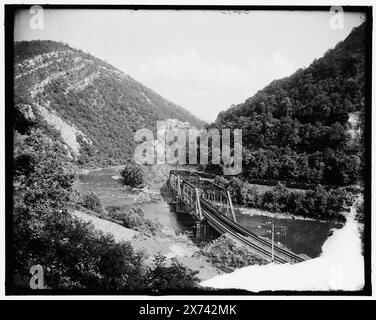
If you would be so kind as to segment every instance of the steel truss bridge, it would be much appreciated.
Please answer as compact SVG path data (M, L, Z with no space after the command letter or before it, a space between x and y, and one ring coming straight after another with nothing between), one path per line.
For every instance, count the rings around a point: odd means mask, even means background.
M215 183L210 179L206 179L194 172L179 170L171 170L169 174L168 185L173 191L178 205L184 205L195 219L201 223L207 224L221 234L226 233L237 242L247 247L260 256L268 260L272 260L277 263L298 263L306 260L305 258L277 245L266 239L261 238L243 227L236 222L236 218L229 191Z

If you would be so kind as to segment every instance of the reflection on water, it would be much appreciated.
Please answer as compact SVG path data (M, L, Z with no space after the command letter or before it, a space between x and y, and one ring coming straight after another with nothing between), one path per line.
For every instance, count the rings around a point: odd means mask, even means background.
M280 218L274 219L275 225L275 241L298 254L305 254L311 257L316 257L320 255L321 251L321 247L331 233L331 229L341 227L341 225L337 223L314 221L286 219ZM260 215L255 215L251 216L246 214L236 214L237 222L251 231L262 237L271 239L271 225L267 223L273 220L269 217Z
M180 230L189 231L191 227L195 225L193 218L188 214L180 212L176 212L173 205L169 205L166 201L157 201L155 202L143 203L139 205L143 208L146 217L153 220L154 219L158 220L162 225L172 228Z
M78 174L78 180L76 184L77 189L82 193L90 192L94 192L101 200L102 204L105 206L122 206L127 205L131 202L135 195L124 187L121 180L117 180L111 177L119 174L120 170L112 169L103 169L99 171L92 171L87 174Z
M340 228L339 224L327 222L275 218L275 241L279 242L281 245L285 245L294 252L299 254L303 253L311 257L317 257L321 252L322 245L330 234L332 228ZM121 206L126 208L135 205L134 199L137 197L138 192L123 186L121 180L116 179L120 171L119 169L104 169L97 171L93 171L87 174L80 174L76 183L76 188L81 192L94 192L101 200L103 206ZM195 224L195 222L189 214L181 213L177 213L172 206L167 203L167 201L161 199L156 201L142 202L135 203L144 209L145 217L152 219L157 219L162 225L192 234L192 229ZM270 217L259 215L250 215L237 213L237 222L251 231L262 237L272 238L270 232L271 226L267 222L272 221Z
M105 169L98 171L92 171L87 174L79 174L76 184L76 188L82 193L93 192L100 198L103 206L118 206L126 208L129 208L136 205L139 206L143 209L145 217L152 220L156 219L164 226L183 231L189 235L192 234L192 229L195 225L194 219L188 214L180 213L175 211L173 206L163 199L155 201L143 202L135 201L139 192L123 186L122 181L117 178L120 171L119 169Z

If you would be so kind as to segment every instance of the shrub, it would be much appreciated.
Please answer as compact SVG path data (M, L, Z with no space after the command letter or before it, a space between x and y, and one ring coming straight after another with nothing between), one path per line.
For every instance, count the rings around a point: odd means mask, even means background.
M144 183L144 175L140 165L137 164L134 160L130 159L129 159L126 164L124 168L121 172L121 176L123 177L123 181L125 185L136 187Z
M125 210L119 207L109 207L108 210L110 217L120 222L124 227L132 229L140 232L148 236L154 236L158 234L162 231L163 226L159 222L150 220L151 219L144 218L144 213L141 207L134 207L129 210Z
M256 187L251 185L247 182L243 182L238 178L232 178L228 183L223 179L216 177L215 181L222 186L227 188L230 192L234 204L257 208L274 212L279 212L302 215L307 217L318 218L335 218L340 220L344 219L342 213L347 210L347 207L351 205L354 197L352 190L348 187L341 187L334 189L325 188L320 185L316 185L313 189L304 191L292 191L283 184L278 182L271 190L263 191L258 191Z
M63 161L64 154L53 141L46 138L42 132L32 130L29 136L15 135L14 164L14 185L13 244L14 254L12 261L13 282L10 283L9 288L21 293L30 291L30 267L38 264L42 266L44 271L44 285L46 289L65 290L79 289L88 290L133 290L149 290L158 291L166 289L192 288L197 285L196 273L175 261L168 267L160 258L155 267L146 269L142 263L144 258L143 254L134 250L129 242L118 243L110 236L95 230L91 223L84 223L70 214L69 210L75 204L71 197L75 174L69 171ZM145 222L141 208L134 208L125 214L125 217L131 216ZM158 228L152 222L146 221L145 225L149 228ZM95 197L89 197L89 204L98 204ZM124 213L116 211L116 218L123 217Z
M225 272L231 272L238 268L241 268L249 265L258 264L265 264L267 261L261 258L253 253L247 248L245 246L241 246L236 243L225 234L224 234L201 249L201 253L209 258L212 264L218 268Z
M15 290L31 290L29 285L30 275L29 270L32 265L40 264L44 270L46 288L57 289L125 290L133 290L142 286L139 275L142 274L142 255L134 251L129 243L116 243L112 237L103 235L95 230L91 224L82 222L72 217L69 211L73 202L71 197L74 180L74 172L67 171L67 167L63 161L64 153L60 151L56 143L46 138L41 131L32 131L30 135L24 136L15 135L14 164L15 162L14 181L13 248L15 254L12 260L14 285Z
M87 194L84 194L82 197L82 206L86 208L95 212L100 213L102 212L102 206L99 198L95 193L91 192Z
M146 277L147 288L155 292L160 292L169 289L169 290L188 289L193 289L198 287L198 280L199 280L196 276L199 271L194 271L186 267L173 258L171 265L167 266L166 263L166 257L160 254L159 254L154 257L154 268L149 268Z
M215 175L214 182L217 184L221 186L226 188L229 184L230 183L225 177L218 175L216 177Z
M364 224L364 201L361 201L356 204L356 212L355 219L362 224Z

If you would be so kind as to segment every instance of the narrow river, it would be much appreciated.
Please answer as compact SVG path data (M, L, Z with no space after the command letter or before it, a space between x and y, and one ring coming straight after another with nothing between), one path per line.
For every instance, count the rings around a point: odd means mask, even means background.
M161 224L184 232L193 239L193 229L196 223L189 214L177 213L171 205L159 195L159 190L153 190L149 193L140 192L124 186L119 178L119 169L108 168L78 175L76 186L79 191L83 193L88 192L94 192L101 200L104 207L111 206L120 206L126 208L137 205L143 209L146 217L150 219L157 219ZM305 254L313 258L320 255L322 245L331 233L332 228L340 228L341 224L330 222L315 221L286 218L275 218L275 240L281 244L286 246L295 253L301 254ZM236 216L237 222L249 230L262 237L271 238L270 227L267 223L272 219L268 216L257 214L252 215L241 213L237 210Z

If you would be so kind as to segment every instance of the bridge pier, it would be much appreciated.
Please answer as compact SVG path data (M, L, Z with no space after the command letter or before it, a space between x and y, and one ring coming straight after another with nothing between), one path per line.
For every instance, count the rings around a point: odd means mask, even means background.
M215 229L210 226L206 220L202 220L204 221L198 221L196 222L195 231L195 237L198 239L204 239L211 240L215 239L221 235L215 230Z

